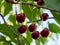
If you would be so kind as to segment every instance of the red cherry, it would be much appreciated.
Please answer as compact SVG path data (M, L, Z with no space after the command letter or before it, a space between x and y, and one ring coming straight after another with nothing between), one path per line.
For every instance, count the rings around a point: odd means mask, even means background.
M42 21L46 21L48 19L49 15L47 13L43 13L40 17L42 19L44 20Z
M32 38L35 39L37 39L39 36L39 32L38 31L34 31L32 34Z
M33 32L36 28L37 26L35 24L31 24L31 26L30 24L28 28L30 32Z
M37 1L37 4L41 6L44 5L44 0L41 0Z
M49 35L49 31L48 28L44 28L41 32L42 33L40 33L42 37L47 37Z
M25 25L21 25L23 26L18 27L18 32L22 34L22 33L26 32L27 28Z
M25 21L25 14L23 13L18 14L16 16L16 20L21 23Z

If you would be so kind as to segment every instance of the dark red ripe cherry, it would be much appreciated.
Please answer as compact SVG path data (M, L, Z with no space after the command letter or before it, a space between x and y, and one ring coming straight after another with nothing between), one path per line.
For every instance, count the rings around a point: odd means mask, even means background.
M41 6L44 5L44 0L41 0L37 1L37 4Z
M47 13L43 13L40 17L42 19L44 20L42 21L46 21L48 19L49 15Z
M21 23L25 21L25 14L23 13L18 14L16 16L16 20Z
M49 31L48 28L44 28L41 32L42 33L40 33L42 37L47 37L49 35Z
M39 32L38 31L34 31L32 34L32 38L35 39L37 39L39 36Z
M18 27L18 32L22 34L22 33L26 32L27 28L25 25L21 25L23 26Z
M35 24L31 24L31 26L30 24L28 28L30 32L33 32L36 28L37 26Z

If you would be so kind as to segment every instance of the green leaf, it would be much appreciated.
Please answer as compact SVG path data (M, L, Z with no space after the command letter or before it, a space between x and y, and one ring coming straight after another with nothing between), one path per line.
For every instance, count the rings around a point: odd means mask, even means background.
M58 0L44 0L47 7L57 10L59 10L60 12L60 1Z
M18 37L20 37L20 41L21 45L26 45L24 44L29 45L30 45L30 43L27 39L27 38L21 35Z
M0 35L0 41L5 41L5 38L4 37Z
M11 30L4 24L0 24L0 32L10 37L12 41L15 41L13 42L17 43L17 40L15 40L15 36ZM13 37L12 38L12 36L13 36Z
M1 35L0 36L0 45L3 45L1 44L6 45L12 45L11 42L12 41L8 41L5 39L7 38Z
M40 41L43 45L47 42L47 38L40 37Z
M21 45L25 45L25 43L26 43L24 38L20 35L19 38L20 36L20 43Z
M11 42L7 42L9 41L5 42L4 41L3 45L12 45Z
M16 16L14 15L10 15L8 19L9 21L13 23L13 25L16 25Z
M2 1L4 0L0 0L0 10L1 12Z
M4 15L8 14L12 9L12 4L10 3L6 3L5 1L4 5L5 9L4 11Z
M26 45L30 45L31 41L30 43L27 39L24 39L24 40L26 44Z
M35 40L36 45L40 45L41 42L43 45L47 42L47 38L44 38L40 36L39 38Z
M20 0L25 2L29 0Z
M36 8L32 9L33 16L33 20L36 20L38 16L39 18L40 14L40 9Z
M24 12L27 18L31 21L33 20L33 16L32 18L33 14L32 16L32 11L28 5L22 5L23 12Z
M0 6L1 4L3 0L0 0Z
M17 27L18 29L18 24L16 22L16 16L14 15L10 15L8 19L13 25L10 26L16 31L14 32L17 32L18 34Z
M40 10L37 10L39 9L35 7L35 8L31 6L26 5L22 5L23 12L24 12L27 18L31 21L37 19L37 17L41 16L40 15Z
M60 14L55 12L52 12L52 13L54 17L54 18L59 25L60 23Z
M48 26L49 24L49 30L54 33L60 33L60 29L57 25L53 23L51 25L49 22Z
M26 36L27 34L26 39L30 44L32 41L32 39L31 34L27 29Z
M36 8L34 8L32 12L33 14L33 20L38 20L41 14L40 9ZM35 22L39 25L40 23L40 21Z
M0 45L12 45L10 41L2 41L1 40Z
M3 14L4 16L8 14L12 9L12 4L10 3L8 3L4 1L2 4L1 9L2 16Z
M40 45L40 38L36 40L35 41L36 45Z

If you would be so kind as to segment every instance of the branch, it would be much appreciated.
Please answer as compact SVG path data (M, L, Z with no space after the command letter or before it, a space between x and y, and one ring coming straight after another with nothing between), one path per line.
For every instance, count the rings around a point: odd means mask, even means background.
M35 22L41 21L41 19L37 19L39 20L34 20L30 22L26 22L28 23ZM53 19L55 17L50 17L47 19Z
M42 6L35 4L34 4L27 2L13 2L13 4L24 4L37 7L50 10L51 11L57 12L60 13L60 11L50 8Z
M14 31L14 29L7 24L4 18L0 12L0 15L2 18L7 27L11 30L16 37L18 41L18 45L20 45L20 42L18 34Z

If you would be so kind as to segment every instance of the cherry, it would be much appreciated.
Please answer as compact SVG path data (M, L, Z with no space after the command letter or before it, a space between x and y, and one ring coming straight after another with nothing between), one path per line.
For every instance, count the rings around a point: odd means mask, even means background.
M21 23L25 21L25 14L23 13L18 14L16 16L16 20Z
M44 0L38 0L37 3L37 4L41 6L44 5Z
M37 39L39 36L39 32L38 31L34 31L31 35L33 39Z
M22 34L22 33L26 32L27 28L25 25L20 26L18 28L18 32Z
M40 33L42 37L47 37L49 35L49 31L48 28L44 28L41 32L42 33Z
M49 15L47 13L43 13L40 17L43 21L46 21L48 19Z
M34 24L30 24L28 28L30 32L33 32L36 28L37 26Z

